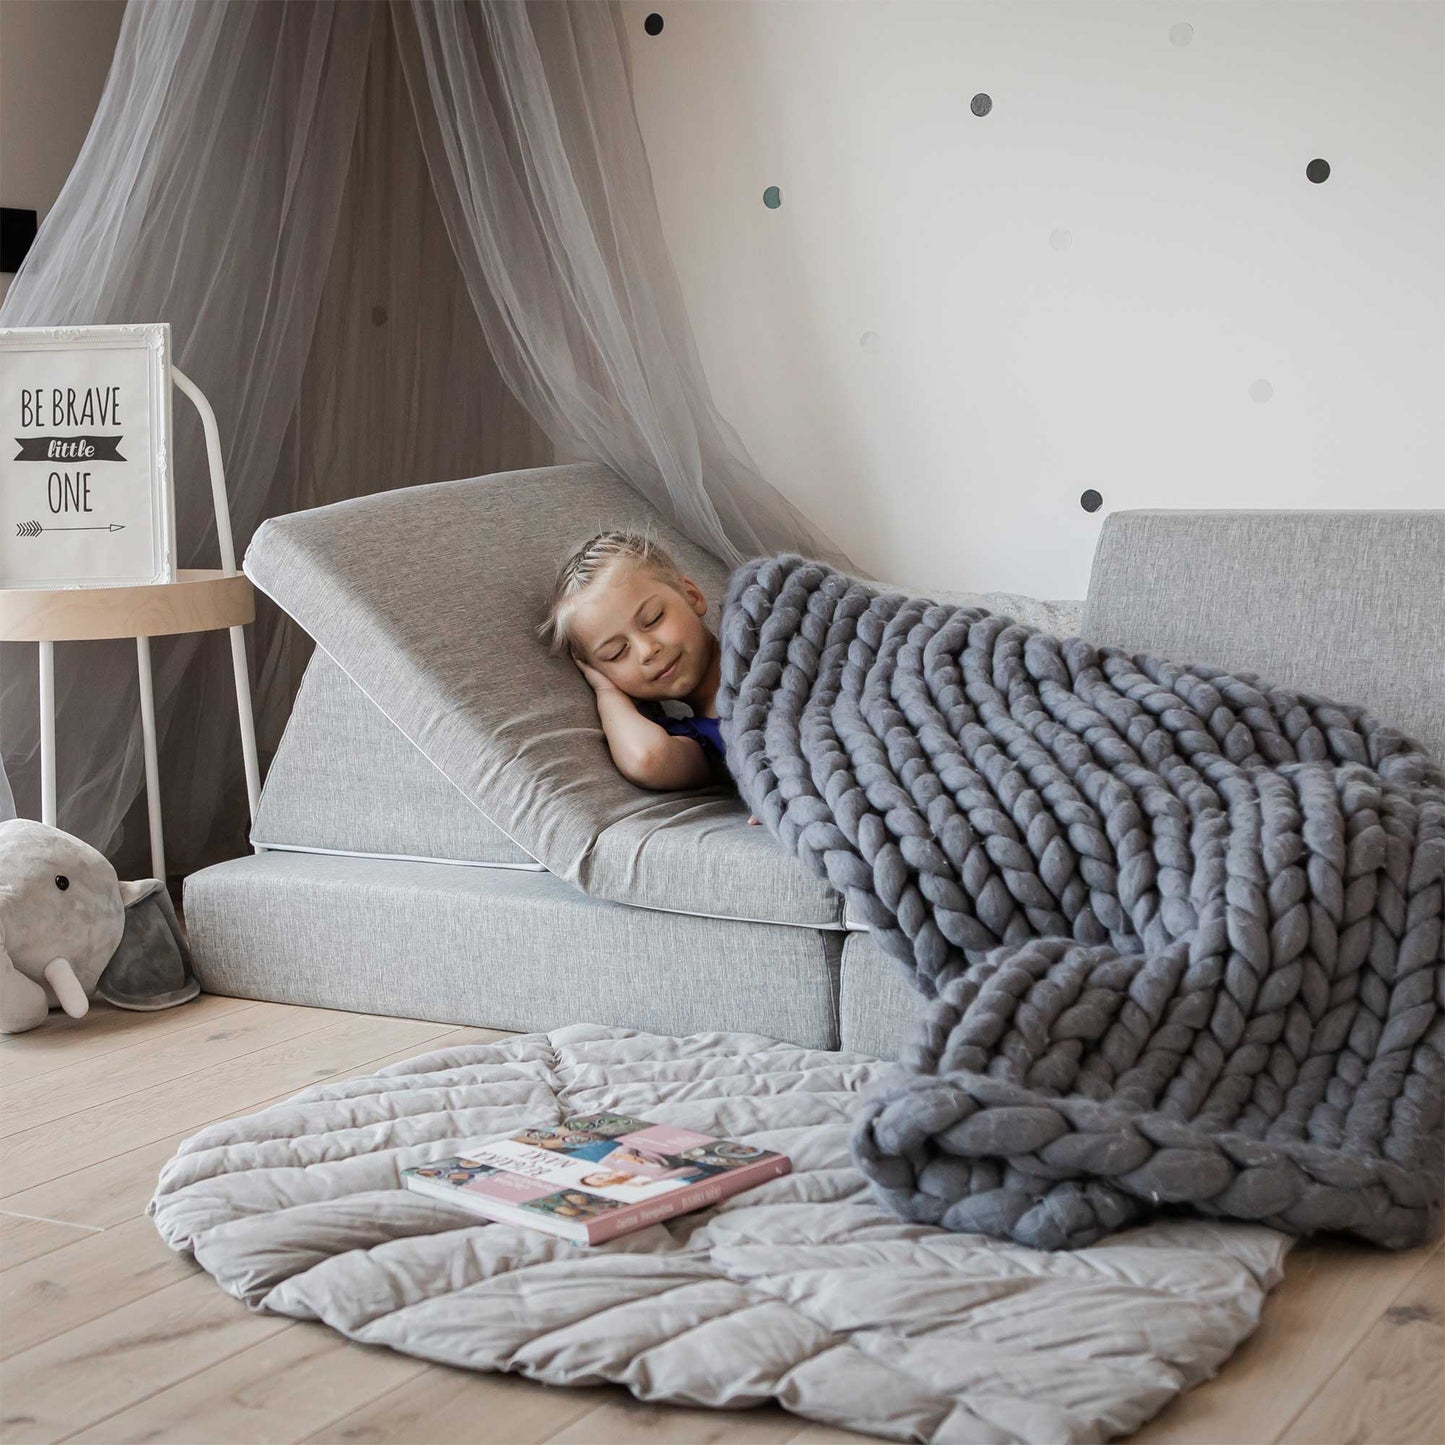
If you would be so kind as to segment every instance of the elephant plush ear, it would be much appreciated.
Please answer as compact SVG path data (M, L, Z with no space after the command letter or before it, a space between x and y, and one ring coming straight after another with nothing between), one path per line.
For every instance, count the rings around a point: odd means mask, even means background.
M118 1007L136 1010L159 1010L187 1002L201 991L194 973L188 946L180 929L168 893L158 879L119 884L126 907L125 928L121 942L98 980L96 995Z
M147 879L135 881L120 881L119 885L123 906L127 909L151 896L158 890L163 890L163 885L159 879Z

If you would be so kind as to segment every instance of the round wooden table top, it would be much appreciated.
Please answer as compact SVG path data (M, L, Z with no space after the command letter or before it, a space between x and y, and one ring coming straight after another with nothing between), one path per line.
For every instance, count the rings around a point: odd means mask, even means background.
M255 614L254 593L249 579L242 574L227 576L217 569L180 569L174 583L131 586L52 589L0 588L0 641L53 642L168 635L223 629L252 622Z

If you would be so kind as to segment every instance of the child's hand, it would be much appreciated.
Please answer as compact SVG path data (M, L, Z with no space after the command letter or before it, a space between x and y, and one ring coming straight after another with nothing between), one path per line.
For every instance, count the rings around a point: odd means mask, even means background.
M750 826L759 825L759 820L754 816L750 816L748 820L748 825Z
M573 654L573 660L595 692L599 694L610 691L621 691L614 684L597 670L589 665Z

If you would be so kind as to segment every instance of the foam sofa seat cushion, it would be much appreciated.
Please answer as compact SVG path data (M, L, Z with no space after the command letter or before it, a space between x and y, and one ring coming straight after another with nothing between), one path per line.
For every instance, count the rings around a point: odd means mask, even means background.
M443 860L535 869L542 867L514 842L406 738L318 646L305 673L283 738L269 769L250 836L257 847L424 860Z
M1115 512L1106 520L1096 552L1082 630L1088 641L1236 671L1248 670L1292 688L1363 706L1445 760L1445 511L1138 511Z
M706 620L715 631L728 568L684 537L622 479L604 465L576 464L407 488L269 520L255 533L245 559L246 574L304 628L391 723L520 848L555 874L595 897L722 917L737 917L738 877L748 879L747 918L786 923L841 922L841 905L832 889L779 847L767 849L732 826L717 829L718 849L704 855L670 829L673 821L696 816L700 798L725 803L715 814L747 817L727 788L661 793L636 788L618 773L610 758L590 688L570 660L548 657L534 635L557 562L568 546L607 526L649 527L714 604Z

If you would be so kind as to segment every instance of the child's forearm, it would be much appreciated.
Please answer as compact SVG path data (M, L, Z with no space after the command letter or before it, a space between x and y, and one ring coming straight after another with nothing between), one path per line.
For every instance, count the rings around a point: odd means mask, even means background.
M708 771L700 745L690 739L675 736L640 713L630 698L618 690L597 693L597 707L614 764L623 775L639 786L656 789L699 787L707 781Z
M665 729L644 716L627 695L619 691L608 691L597 694L596 700L598 712L612 757L619 767L634 763L656 748L660 740L669 737Z

